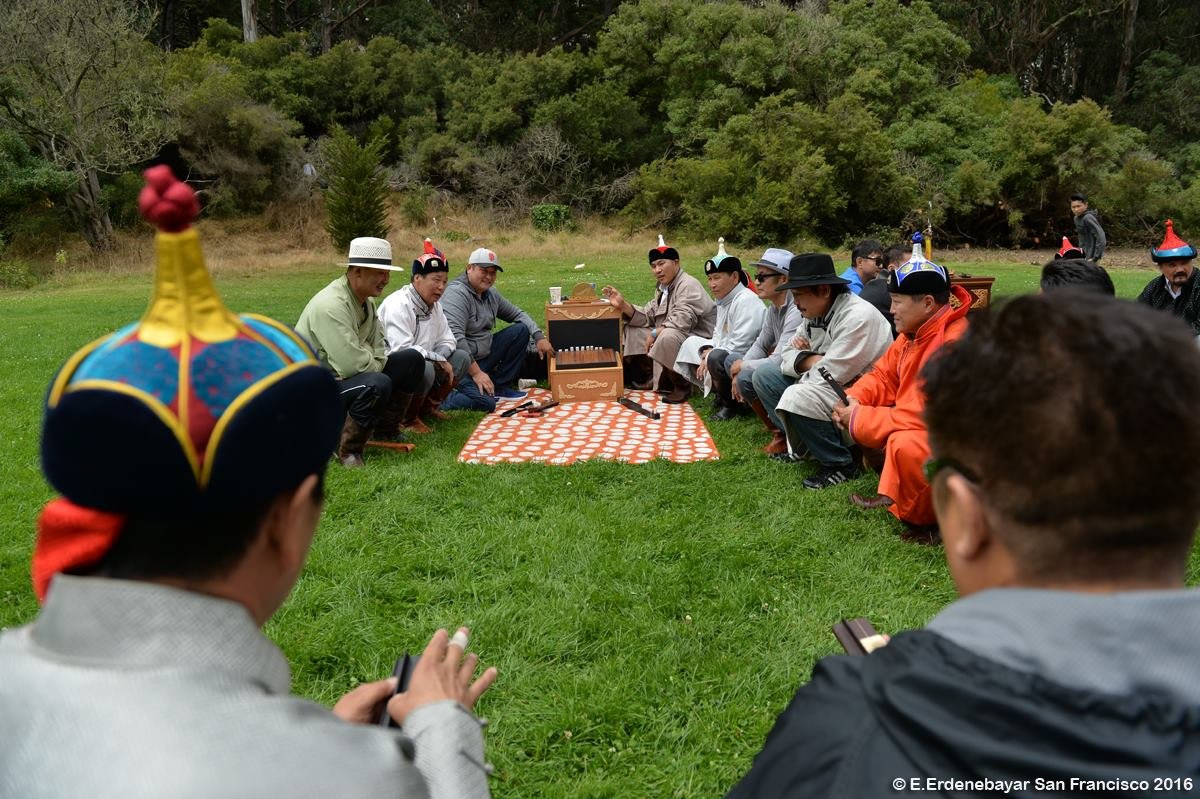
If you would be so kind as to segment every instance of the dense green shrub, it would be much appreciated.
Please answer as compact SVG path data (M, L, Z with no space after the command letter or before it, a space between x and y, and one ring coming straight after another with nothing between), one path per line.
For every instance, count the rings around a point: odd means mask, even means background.
M390 227L387 220L388 206L388 189L380 158L383 142L374 138L361 146L343 128L335 127L330 137L324 144L323 153L328 169L328 187L325 197L328 219L326 229L337 249L346 249L353 238L363 236L386 237Z
M535 229L546 232L554 232L572 229L573 225L570 209L567 205L546 203L533 206L531 210L531 222Z
M0 258L0 288L9 289L26 289L34 287L45 279L44 271L33 263L24 260Z

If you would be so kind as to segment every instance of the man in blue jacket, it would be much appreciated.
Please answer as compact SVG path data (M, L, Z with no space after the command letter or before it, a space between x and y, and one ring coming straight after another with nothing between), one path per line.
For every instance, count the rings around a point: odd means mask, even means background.
M729 796L890 797L901 795L1190 795L1200 780L1200 683L1194 676L1200 653L1200 593L1184 588L1188 557L1200 517L1200 461L1200 419L1193 407L1200 388L1200 353L1184 323L1141 306L1089 293L1023 296L973 321L967 333L924 368L931 458L927 468L951 574L961 597L922 629L900 634L866 657L825 657L781 714L752 767Z

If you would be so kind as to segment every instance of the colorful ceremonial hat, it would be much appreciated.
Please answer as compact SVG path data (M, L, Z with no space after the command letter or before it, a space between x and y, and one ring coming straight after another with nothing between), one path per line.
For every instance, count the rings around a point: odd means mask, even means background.
M667 246L661 233L658 237L658 246L649 250L649 263L653 264L655 261L663 259L672 260L679 260L680 256L675 248Z
M1184 241L1175 233L1172 220L1168 219L1166 223L1166 234L1158 248L1151 248L1151 258L1156 263L1161 263L1165 261L1179 259L1194 259L1197 254L1196 248Z
M949 277L947 271L941 266L925 258L923 251L923 238L919 232L912 235L913 249L910 259L888 274L888 293L912 295L935 294L949 290Z
M704 265L704 271L707 276L718 272L735 273L739 276L739 282L744 286L749 285L749 279L744 270L739 258L728 254L725 249L723 236L718 241L718 251L716 255L706 261Z
M423 254L414 259L412 266L412 275L423 275L435 272L449 272L449 262L441 251L434 246L430 238L425 238Z
M1062 240L1062 246L1058 252L1054 255L1055 260L1062 259L1082 259L1086 257L1084 251L1070 242L1069 238L1064 236Z
M202 257L197 231L189 225L200 209L191 188L175 179L167 166L146 170L147 185L138 199L142 215L158 228L153 296L142 319L85 346L68 359L52 382L47 396L41 448L43 470L50 484L74 505L114 514L216 512L250 508L296 485L307 475L322 472L333 451L344 417L334 378L318 362L310 346L288 326L256 314L231 314L215 289Z

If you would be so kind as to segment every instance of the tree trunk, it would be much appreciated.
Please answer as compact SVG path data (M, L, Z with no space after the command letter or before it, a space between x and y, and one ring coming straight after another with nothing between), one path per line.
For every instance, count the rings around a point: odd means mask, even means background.
M243 24L244 42L251 43L257 41L257 30L255 0L241 0L241 7Z
M113 244L113 228L107 211L100 202L100 190L98 174L94 169L87 170L76 191L68 197L71 212L91 248L96 251L108 250Z
M1132 55L1136 26L1136 17L1138 12L1139 0L1127 0L1125 24L1121 58L1114 91L1113 106L1122 104L1128 93L1130 72L1132 67Z
M328 53L332 45L333 13L332 4L332 0L322 0L322 10L320 19L321 39L322 53Z

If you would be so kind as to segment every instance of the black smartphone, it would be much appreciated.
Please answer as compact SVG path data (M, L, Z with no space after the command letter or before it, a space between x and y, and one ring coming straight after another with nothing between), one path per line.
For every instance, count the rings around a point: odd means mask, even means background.
M818 366L818 371L821 376L835 392L843 404L848 404L848 396L844 389L838 381L834 379L830 372L823 366Z
M396 661L392 676L397 677L397 688L393 695L404 692L407 690L413 672L421 656L413 656L406 652ZM380 726L395 728L400 728L390 716L387 709L387 701L385 701L378 720Z

